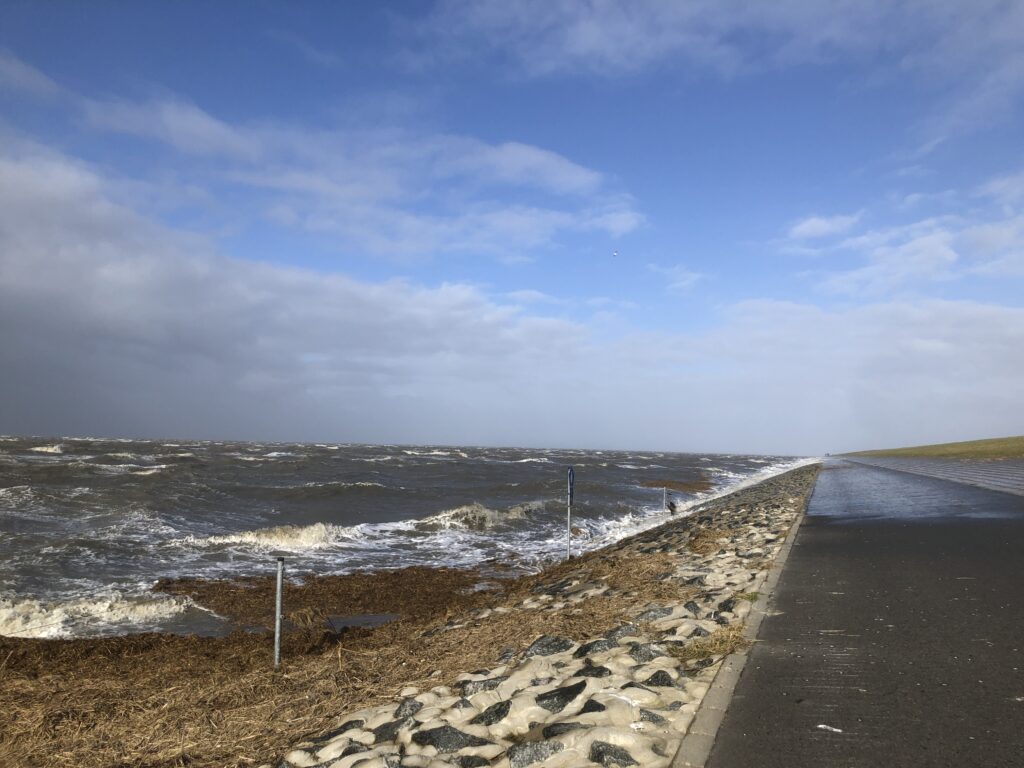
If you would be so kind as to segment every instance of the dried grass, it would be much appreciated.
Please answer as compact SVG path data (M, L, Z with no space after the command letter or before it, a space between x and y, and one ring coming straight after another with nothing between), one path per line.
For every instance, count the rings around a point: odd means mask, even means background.
M728 537L730 533L724 529L703 527L697 529L692 533L687 545L690 551L700 555L708 555L717 552L721 547L721 539Z
M462 671L491 666L505 649L520 650L541 634L557 634L580 642L619 624L648 601L686 599L693 591L656 578L674 570L676 560L668 554L595 553L557 565L544 573L506 582L493 592L466 592L466 587L480 581L479 573L426 569L307 580L307 587L294 586L288 591L290 630L285 637L282 669L276 673L270 668L271 642L269 635L240 632L220 638L143 635L103 639L60 641L0 639L0 657L10 657L0 680L0 766L43 768L170 768L178 766L250 766L276 758L299 736L326 731L343 713L388 701L405 685L433 686L452 681ZM268 616L269 591L262 579L230 584L193 581L162 585L165 590L205 598L250 627ZM467 612L484 607L511 607L564 579L608 582L610 593L582 601L570 609L517 609L467 622ZM398 606L410 614L374 630L352 629L333 634L322 628L321 618L331 613L380 612ZM351 593L344 610L315 601ZM454 617L465 624L441 632Z
M668 653L682 662L706 659L713 656L726 656L749 647L750 643L743 635L743 625L735 624L723 628L712 633L706 637L694 639L681 646L673 646L668 649Z

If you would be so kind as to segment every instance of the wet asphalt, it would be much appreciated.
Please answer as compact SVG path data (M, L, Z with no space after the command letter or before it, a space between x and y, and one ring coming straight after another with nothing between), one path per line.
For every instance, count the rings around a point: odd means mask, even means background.
M1024 767L1024 497L833 459L822 471L770 607L725 716L708 763L711 768L815 768L883 766Z

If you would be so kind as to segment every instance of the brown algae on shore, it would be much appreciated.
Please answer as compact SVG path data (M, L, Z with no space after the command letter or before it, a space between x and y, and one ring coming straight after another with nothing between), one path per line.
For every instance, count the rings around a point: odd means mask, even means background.
M416 569L339 577L309 577L287 595L289 627L284 640L284 664L277 674L270 669L270 636L241 631L219 638L144 635L70 641L0 639L0 658L8 658L0 679L0 765L167 768L179 766L250 766L277 759L304 735L315 736L335 727L344 714L394 701L399 689L447 685L471 670L490 670L503 659L513 664L539 636L583 644L619 625L641 634L657 624L660 611L637 613L652 604L683 606L703 587L675 576L690 537L716 524L717 511L736 506L727 496L681 519L533 575L496 583L493 591L473 589L483 578L479 573L446 569ZM253 579L235 583L174 582L161 585L166 591L188 595L231 616L241 626L267 626L269 580ZM352 628L332 633L325 621L330 615L395 612L402 617L374 629ZM715 632L698 644L697 638L672 644L673 654L712 654L729 648L728 636ZM769 487L747 489L745 499L760 492L770 504ZM699 665L712 662L707 655L694 657Z

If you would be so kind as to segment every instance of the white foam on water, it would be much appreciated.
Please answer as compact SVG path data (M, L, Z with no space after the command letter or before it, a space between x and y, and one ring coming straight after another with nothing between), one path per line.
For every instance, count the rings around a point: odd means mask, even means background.
M452 457L469 458L468 454L460 450L455 449L445 450L437 449L425 450L403 449L402 453L413 456L448 457Z
M590 532L590 537L583 549L590 550L606 546L627 537L658 526L672 519L686 516L692 513L695 507L765 481L770 478L797 468L820 462L820 458L805 458L777 462L753 474L745 476L742 480L719 488L712 492L701 494L690 500L676 504L676 512L666 512L659 505L646 507L626 515L608 520L581 520L580 524ZM722 473L737 477L735 473ZM561 538L561 546L564 546L564 538Z
M0 635L24 638L56 638L102 634L113 629L143 629L157 626L163 621L185 612L191 604L188 598L151 595L130 595L114 589L108 589L89 596L50 601L9 595L0 597Z
M51 445L33 447L28 450L39 453L52 454L63 454L63 445L58 443Z
M124 474L128 473L142 475L146 475L153 474L167 468L168 465L161 464L147 465L143 464L125 463L126 464L106 465L100 464L91 466L91 468L103 474L114 475Z
M365 481L346 482L342 481L333 481L329 482L307 482L300 486L275 486L282 490L302 488L349 488L370 487L385 488L386 486L379 482Z
M284 525L200 538L189 536L171 543L182 543L200 546L233 545L242 545L255 551L266 552L284 551L299 552L321 549L336 545L341 539L358 534L358 526L349 527L320 522L304 526Z

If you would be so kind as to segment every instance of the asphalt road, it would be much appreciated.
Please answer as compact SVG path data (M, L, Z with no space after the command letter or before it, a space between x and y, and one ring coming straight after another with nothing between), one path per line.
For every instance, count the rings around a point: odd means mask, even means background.
M1024 497L832 459L822 471L770 607L776 612L765 619L725 716L708 763L711 768L800 768L928 766L1024 767Z

